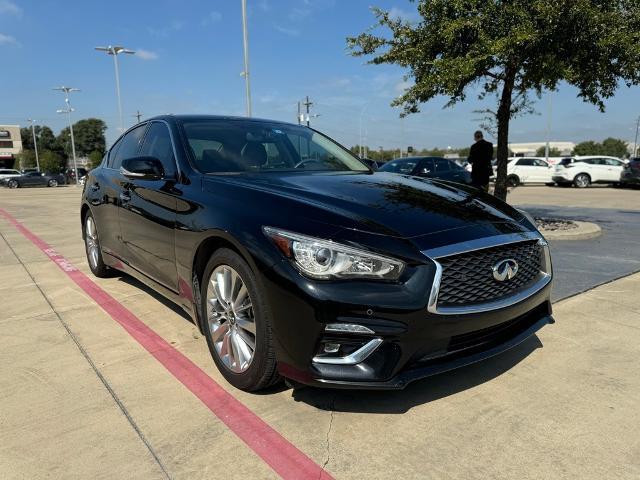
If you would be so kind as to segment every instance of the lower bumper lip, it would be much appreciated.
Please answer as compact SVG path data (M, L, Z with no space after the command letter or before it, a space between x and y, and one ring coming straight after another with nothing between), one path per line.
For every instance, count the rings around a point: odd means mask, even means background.
M330 388L347 389L396 390L404 389L410 383L475 363L500 354L520 344L548 324L556 323L552 316L548 315L543 317L516 336L501 344L487 350L449 361L426 366L405 371L389 380L381 382L350 382L322 379L316 379L317 384Z

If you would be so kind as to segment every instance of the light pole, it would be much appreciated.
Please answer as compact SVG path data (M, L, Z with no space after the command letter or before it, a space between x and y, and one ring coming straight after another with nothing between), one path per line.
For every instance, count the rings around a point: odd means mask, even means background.
M76 153L75 146L73 127L71 119L71 114L74 110L71 106L69 97L69 93L74 92L80 91L80 89L69 87L63 86L58 87L53 89L55 90L62 91L65 95L66 108L57 110L57 113L61 114L65 113L67 114L70 131L74 170L75 182L76 186L79 184Z
M37 170L40 171L39 162L39 156L38 152L37 143L34 125L36 120L32 119L28 119L28 120L31 124L32 133L34 145L35 154L36 158Z
M240 75L245 77L246 100L246 111L248 118L252 116L251 100L249 70L249 50L248 41L247 18L247 13L246 0L241 0L242 12L243 41L244 57L244 70Z
M363 147L363 138L362 125L363 117L364 113L370 102L371 101L367 101L362 108L360 113L359 120L359 157L362 158L364 150Z
M550 144L551 123L552 121L552 101L551 92L549 92L548 99L548 103L547 126L546 137L545 154L547 164L549 162Z
M112 55L114 59L116 86L117 100L118 104L119 120L120 125L119 126L121 134L124 130L122 108L121 100L120 87L119 74L118 55L122 53L129 54L134 54L135 51L127 49L121 46L112 46L110 45L106 47L95 47L95 50L102 51L106 52L108 55Z
M640 116L639 116L637 121L635 138L634 142L633 157L636 158L637 156L638 135L638 133L639 129L640 131Z

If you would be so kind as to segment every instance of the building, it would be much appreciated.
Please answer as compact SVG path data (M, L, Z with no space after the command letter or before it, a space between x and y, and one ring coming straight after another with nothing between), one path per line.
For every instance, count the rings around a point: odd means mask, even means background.
M509 149L513 154L515 156L536 156L537 150L546 146L546 142L534 142L530 143L509 143ZM561 156L571 155L576 145L574 142L549 142L549 148L559 150Z
M0 125L0 168L16 168L16 157L22 150L22 143L19 125Z

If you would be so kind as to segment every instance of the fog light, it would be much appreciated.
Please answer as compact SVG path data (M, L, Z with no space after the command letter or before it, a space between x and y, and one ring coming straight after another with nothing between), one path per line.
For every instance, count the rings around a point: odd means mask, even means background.
M327 353L334 353L338 352L340 348L340 344L334 343L327 343L325 344L324 345L324 352Z
M354 324L333 323L331 324L327 324L324 330L328 332L347 333L370 334L376 333L371 329L362 325Z

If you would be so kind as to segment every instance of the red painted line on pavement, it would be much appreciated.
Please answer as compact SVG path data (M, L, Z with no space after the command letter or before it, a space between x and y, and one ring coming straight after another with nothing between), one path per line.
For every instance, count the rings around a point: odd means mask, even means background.
M183 354L173 347L132 313L54 249L6 211L0 207L0 214L37 247L41 250L87 294L118 323L144 348L153 356L178 380L197 397L232 431L280 476L285 479L295 480L312 478L329 480L333 477L234 397Z

